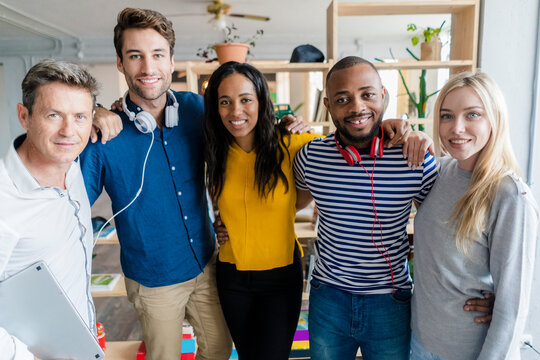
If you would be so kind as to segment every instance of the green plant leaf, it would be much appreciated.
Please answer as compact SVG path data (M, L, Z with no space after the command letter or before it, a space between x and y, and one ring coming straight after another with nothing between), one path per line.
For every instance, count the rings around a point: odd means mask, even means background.
M409 48L406 48L406 50L415 60L420 61L420 57L419 59L415 54L413 54Z
M302 108L303 104L304 106L304 102L299 103L293 110L293 114L294 113L296 114L299 109Z
M417 30L417 26L413 23L411 23L407 25L407 31L415 31Z
M411 41L414 47L415 46L419 43L419 38L416 36L415 36L411 38Z

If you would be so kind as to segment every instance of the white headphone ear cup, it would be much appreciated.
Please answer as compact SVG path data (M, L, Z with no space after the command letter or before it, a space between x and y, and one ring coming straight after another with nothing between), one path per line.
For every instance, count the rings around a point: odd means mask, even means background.
M137 129L143 133L150 133L154 131L157 125L155 120L151 114L147 112L143 111L142 111L135 115L134 123L137 128Z
M172 105L167 106L165 109L165 126L170 128L173 127L177 126L179 121L178 110L179 105L177 100L172 90L169 89L167 92L167 95L172 103Z
M176 102L172 105L170 105L166 107L165 116L165 125L170 128L170 127L174 127L178 125L179 120L178 111L178 103Z

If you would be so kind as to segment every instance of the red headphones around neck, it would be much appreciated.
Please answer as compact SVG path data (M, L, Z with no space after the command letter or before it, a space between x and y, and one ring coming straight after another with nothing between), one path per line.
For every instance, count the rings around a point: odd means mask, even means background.
M336 129L335 134L335 140L336 146L338 150L343 157L350 166L354 166L356 163L361 164L361 156L358 151L354 146L349 145L342 147L338 140L338 132ZM370 150L370 158L383 157L383 148L382 144L384 137L384 132L382 126L380 128L380 138L376 135L372 140Z
M338 140L338 131L336 130L334 135L336 146L338 150L349 166L354 166L357 162L366 174L371 184L371 198L374 216L372 229L371 230L371 238L374 245L377 250L385 260L389 266L392 283L392 294L394 294L395 289L393 268L392 267L390 256L383 242L382 227L379 219L377 215L377 211L375 201L374 183L373 182L376 158L383 156L383 144L384 132L382 126L380 128L380 139L378 136L374 136L371 143L370 150L370 157L374 159L371 174L371 176L361 162L361 156L358 151L354 146L348 145L343 148ZM378 223L380 234L380 247L376 244L374 236L375 228Z

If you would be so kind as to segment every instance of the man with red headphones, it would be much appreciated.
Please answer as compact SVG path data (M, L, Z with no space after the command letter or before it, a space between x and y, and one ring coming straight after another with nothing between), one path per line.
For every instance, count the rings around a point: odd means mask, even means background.
M382 148L384 135L381 127L386 93L376 68L368 60L351 56L338 61L328 73L325 103L337 130L323 139L315 139L297 153L294 167L297 191L310 191L315 201L320 219L316 247L317 258L311 282L309 306L310 351L312 360L337 359L355 359L359 346L364 358L382 360L405 360L409 358L411 281L407 261L409 246L406 229L412 202L421 203L431 188L437 176L437 163L433 156L426 152L422 165L414 166L403 155L403 147Z

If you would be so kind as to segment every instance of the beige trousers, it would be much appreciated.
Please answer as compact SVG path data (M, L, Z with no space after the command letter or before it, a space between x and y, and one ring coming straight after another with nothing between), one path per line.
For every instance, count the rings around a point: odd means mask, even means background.
M126 278L125 282L129 300L133 303L143 332L143 338L146 344L147 352L146 360L178 360L181 356L182 325L185 318L192 325L197 341L197 360L224 360L229 359L231 353L232 341L223 315L218 296L215 275L215 255L200 275L191 280L178 284L153 288L146 287L132 280Z

